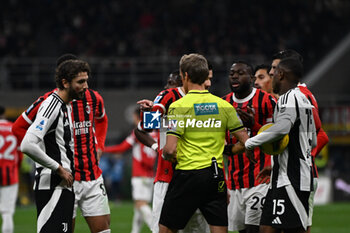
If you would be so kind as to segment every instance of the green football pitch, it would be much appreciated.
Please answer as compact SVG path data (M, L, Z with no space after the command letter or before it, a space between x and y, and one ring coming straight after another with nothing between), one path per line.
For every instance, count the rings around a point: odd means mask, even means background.
M312 232L317 233L350 233L350 203L337 203L321 206L316 206L314 212ZM111 226L112 232L123 233L129 233L131 230L131 223L133 212L133 206L131 202L122 202L118 204L111 203ZM14 220L15 222L15 233L36 233L36 215L35 206L29 207L17 207ZM84 219L79 214L76 223L75 233L88 233L89 231ZM150 231L144 224L142 231L142 233L149 233Z

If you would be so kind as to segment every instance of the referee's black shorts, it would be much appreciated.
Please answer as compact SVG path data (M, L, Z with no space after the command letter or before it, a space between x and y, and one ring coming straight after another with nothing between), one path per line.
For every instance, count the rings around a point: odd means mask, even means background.
M209 224L215 226L228 226L227 213L227 189L222 169L219 169L219 176L214 178L212 167L207 168L198 170L175 170L173 177L168 189L164 202L159 223L171 229L183 229L196 210L199 208L208 223Z

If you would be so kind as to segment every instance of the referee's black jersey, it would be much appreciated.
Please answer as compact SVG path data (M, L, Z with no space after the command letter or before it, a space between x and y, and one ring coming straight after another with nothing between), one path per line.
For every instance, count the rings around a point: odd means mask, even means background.
M273 188L279 188L291 184L296 190L305 191L312 191L312 163L311 154L312 146L316 146L316 132L312 112L312 106L303 93L297 88L295 88L290 90L280 97L275 108L274 117L274 123L283 119L291 120L292 126L289 133L289 143L287 149L277 156L273 156L273 167L271 184Z
M74 174L74 143L72 135L72 131L71 109L70 105L64 103L64 102L55 92L43 101L38 111L34 122L29 128L27 132L33 134L42 139L39 146L43 151L64 168ZM43 166L36 162L36 169L34 190L48 190L61 187L64 188L61 184L62 179L54 172L50 169Z

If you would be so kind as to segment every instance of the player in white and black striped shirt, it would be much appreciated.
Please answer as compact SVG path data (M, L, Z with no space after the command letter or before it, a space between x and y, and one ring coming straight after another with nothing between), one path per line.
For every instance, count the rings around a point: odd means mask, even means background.
M36 163L36 174L34 187L37 211L37 232L72 232L72 220L74 201L74 193L72 188L74 173L74 144L72 131L71 108L69 102L74 99L82 99L88 86L87 82L90 72L90 67L86 62L77 60L69 60L62 63L56 70L56 82L58 89L43 102L39 109L35 120L28 130L21 144L21 150L30 156Z
M274 92L281 95L276 106L274 114L274 125L267 130L260 134L247 140L245 144L247 149L252 149L265 143L273 141L287 134L289 135L289 142L288 146L282 153L277 156L273 156L273 167L270 188L266 197L261 220L260 232L264 233L289 232L306 232L309 210L308 199L313 186L312 184L311 153L312 148L316 146L317 141L316 136L316 131L312 113L312 106L305 96L299 89L297 85L302 75L302 65L300 61L292 58L288 58L281 61L274 71L273 84Z

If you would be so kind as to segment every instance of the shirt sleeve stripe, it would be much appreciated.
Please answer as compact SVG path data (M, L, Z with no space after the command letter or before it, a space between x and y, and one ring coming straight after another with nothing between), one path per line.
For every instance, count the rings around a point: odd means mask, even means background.
M24 111L22 114L22 116L27 123L31 125L33 123L25 113Z
M181 137L181 135L175 132L171 131L170 131L166 133L168 134L166 135L173 135L179 138Z
M243 126L241 126L234 129L232 129L228 130L232 133L233 132L235 132L245 127Z

